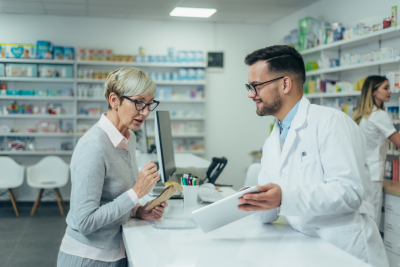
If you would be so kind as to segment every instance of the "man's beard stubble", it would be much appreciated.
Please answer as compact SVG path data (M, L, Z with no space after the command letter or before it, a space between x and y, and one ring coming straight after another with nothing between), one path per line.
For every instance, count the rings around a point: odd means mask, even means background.
M281 107L282 103L282 101L278 92L278 87L275 87L273 91L272 95L270 99L270 103L269 103L262 101L262 107L260 108L258 107L256 113L260 116L264 116L273 115L277 113Z

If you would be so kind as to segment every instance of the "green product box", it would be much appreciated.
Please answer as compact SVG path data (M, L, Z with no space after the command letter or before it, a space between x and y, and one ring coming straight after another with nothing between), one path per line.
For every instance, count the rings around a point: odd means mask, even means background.
M391 26L394 27L392 26L397 26L397 6L393 6L391 9L392 13L391 16L392 14L391 19Z
M308 34L312 34L313 24L314 24L316 20L314 18L310 17L305 17L307 18L300 19L298 23L298 29L299 33L298 38L299 50L301 51L308 48L308 44L307 39Z
M18 64L6 64L6 76L11 77L37 77L37 65L35 64L20 64L16 63Z

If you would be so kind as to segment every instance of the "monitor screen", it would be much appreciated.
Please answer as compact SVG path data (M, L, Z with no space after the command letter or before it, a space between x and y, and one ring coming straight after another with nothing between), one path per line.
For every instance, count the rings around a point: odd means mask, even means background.
M156 111L155 120L155 140L156 144L158 161L159 165L159 171L162 182L165 183L169 178L176 170L174 155L173 141L172 138L171 123L170 118L169 111Z

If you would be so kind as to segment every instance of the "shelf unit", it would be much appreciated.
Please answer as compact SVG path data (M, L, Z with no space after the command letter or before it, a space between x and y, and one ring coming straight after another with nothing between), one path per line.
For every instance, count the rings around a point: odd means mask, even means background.
M30 77L0 77L0 83L5 82L15 83L15 89L25 89L24 85L34 84L34 88L51 88L51 86L60 87L60 85L72 87L75 95L77 95L77 88L79 84L103 84L106 80L100 80L78 79L78 70L80 67L87 68L94 68L102 67L115 68L124 66L143 67L146 72L152 68L174 69L183 68L206 68L206 63L148 63L126 62L84 61L74 60L49 60L27 59L0 59L0 63L11 63L56 64L73 65L74 69L74 78L52 78ZM74 146L78 140L83 134L77 132L78 122L89 124L94 124L101 116L84 115L78 114L78 109L81 104L89 103L106 103L104 97L94 98L68 97L22 96L6 96L0 96L0 104L6 100L25 101L38 101L61 102L71 103L73 112L63 115L33 114L16 114L0 115L0 126L2 120L12 119L14 120L31 119L38 120L42 119L53 120L72 120L74 130L73 134L61 133L0 133L0 137L16 136L21 137L35 137L56 139L59 138L70 138ZM0 155L32 155L36 156L45 155L72 155L72 151L59 151L0 151ZM206 84L206 80L176 81L172 81L156 80L156 85L175 86L182 89L186 87L201 86L204 88ZM196 104L201 105L204 115L205 111L205 99L160 99L161 104L176 104L175 106ZM192 118L181 117L171 118L171 121L198 121L203 122L203 128L205 119L203 116ZM201 133L199 134L190 134L173 136L175 138L202 138L205 142L205 134ZM206 150L197 150L195 151L184 151L187 153L204 154ZM155 119L151 117L147 119L152 123ZM154 138L154 135L149 135L148 138Z

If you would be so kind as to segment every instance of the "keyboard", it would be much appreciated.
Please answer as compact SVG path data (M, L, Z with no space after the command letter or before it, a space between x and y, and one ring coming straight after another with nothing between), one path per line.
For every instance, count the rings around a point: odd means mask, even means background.
M224 198L223 194L214 189L200 187L198 191L198 195L202 203L203 202L212 202L210 203L216 202Z

